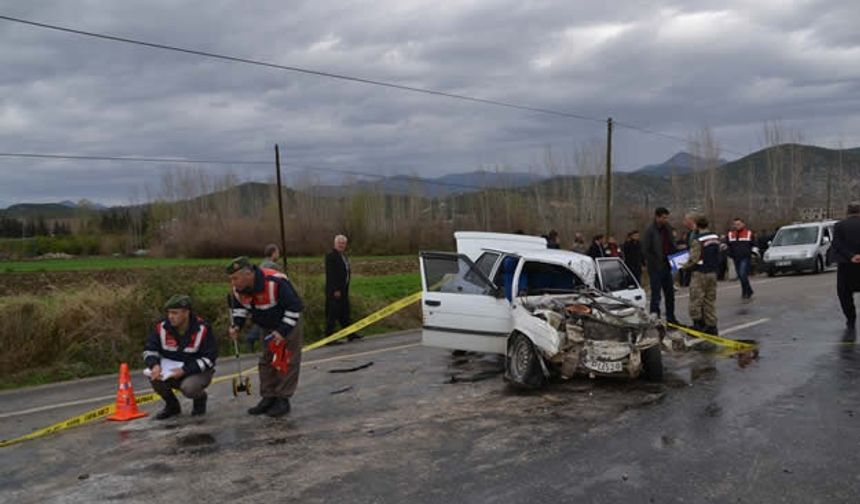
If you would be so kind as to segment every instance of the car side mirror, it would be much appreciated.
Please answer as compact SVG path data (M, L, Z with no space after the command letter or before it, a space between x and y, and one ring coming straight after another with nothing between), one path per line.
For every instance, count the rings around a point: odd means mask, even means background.
M825 236L825 237L822 238L822 245L826 245L830 243L830 238Z
M769 240L767 243L768 247L772 246L772 242L773 244L772 240Z

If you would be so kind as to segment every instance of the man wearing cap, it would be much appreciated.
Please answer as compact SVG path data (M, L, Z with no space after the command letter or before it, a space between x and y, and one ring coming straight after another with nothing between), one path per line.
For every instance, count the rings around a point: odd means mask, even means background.
M272 270L264 270L252 264L246 256L233 259L226 269L232 288L232 293L229 299L233 322L229 331L230 337L235 340L248 319L264 330L263 350L259 363L260 390L262 398L258 404L247 411L252 415L266 414L272 417L280 417L290 412L290 399L297 388L301 359L302 335L300 320L303 304L286 275Z
M693 323L693 329L711 334L718 334L716 305L717 285L717 271L719 267L720 239L718 235L708 230L709 222L705 216L695 216L696 233L691 243L689 258L688 262L681 267L685 270L692 271L689 297L689 313Z
M146 343L143 355L145 366L149 370L151 386L165 400L165 407L154 417L159 421L179 414L182 410L179 403L172 389L178 389L187 397L193 400L192 416L205 415L207 398L206 388L211 382L218 353L216 339L209 324L193 313L191 298L186 295L175 295L168 300L164 307L167 315L156 324ZM162 369L163 359L182 364L169 371Z

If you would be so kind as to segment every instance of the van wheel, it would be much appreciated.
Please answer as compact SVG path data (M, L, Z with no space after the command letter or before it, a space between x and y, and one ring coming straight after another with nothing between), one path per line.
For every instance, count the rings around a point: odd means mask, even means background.
M543 385L545 380L541 368L539 361L540 357L535 350L531 341L524 335L520 333L514 334L508 347L508 352L506 365L507 369L507 376L511 384L520 387L533 388L537 388Z
M645 349L642 353L642 377L649 381L655 382L659 382L663 380L663 367L661 350L659 345Z
M767 276L771 278L775 276L775 270L772 268L768 268L766 274L767 272Z

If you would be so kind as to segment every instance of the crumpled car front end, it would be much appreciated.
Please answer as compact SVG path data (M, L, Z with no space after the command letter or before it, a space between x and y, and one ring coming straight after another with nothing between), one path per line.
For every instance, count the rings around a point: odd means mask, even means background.
M659 360L660 345L666 332L666 327L661 321L623 300L608 296L597 291L588 291L582 293L539 297L523 305L529 312L530 317L539 321L544 331L528 330L524 332L533 336L533 343L542 354L551 371L566 379L582 373L591 377L602 376L626 376L632 378L639 377L647 366L654 366L653 356L642 357L647 351L656 352Z

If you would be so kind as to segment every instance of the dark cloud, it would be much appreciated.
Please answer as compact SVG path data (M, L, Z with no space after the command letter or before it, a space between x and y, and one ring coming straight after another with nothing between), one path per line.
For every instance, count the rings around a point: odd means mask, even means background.
M56 0L5 5L3 14L169 44L571 112L599 118L609 117L685 138L708 125L728 152L747 152L761 146L761 123L778 119L813 144L859 146L860 33L855 26L860 6L855 0L790 2L781 1L547 2L274 2L125 2ZM542 165L547 149L568 160L578 147L602 141L604 125L468 103L119 44L0 22L0 151L267 160L275 142L282 143L293 179L333 180L323 172L293 169L298 166L429 176L487 166L526 171ZM87 198L116 203L157 190L160 175L176 166L129 163L0 159L0 203ZM620 170L662 160L686 146L682 143L618 128L615 158ZM247 179L266 179L272 170L264 166L210 166L205 169L217 177L229 171Z

